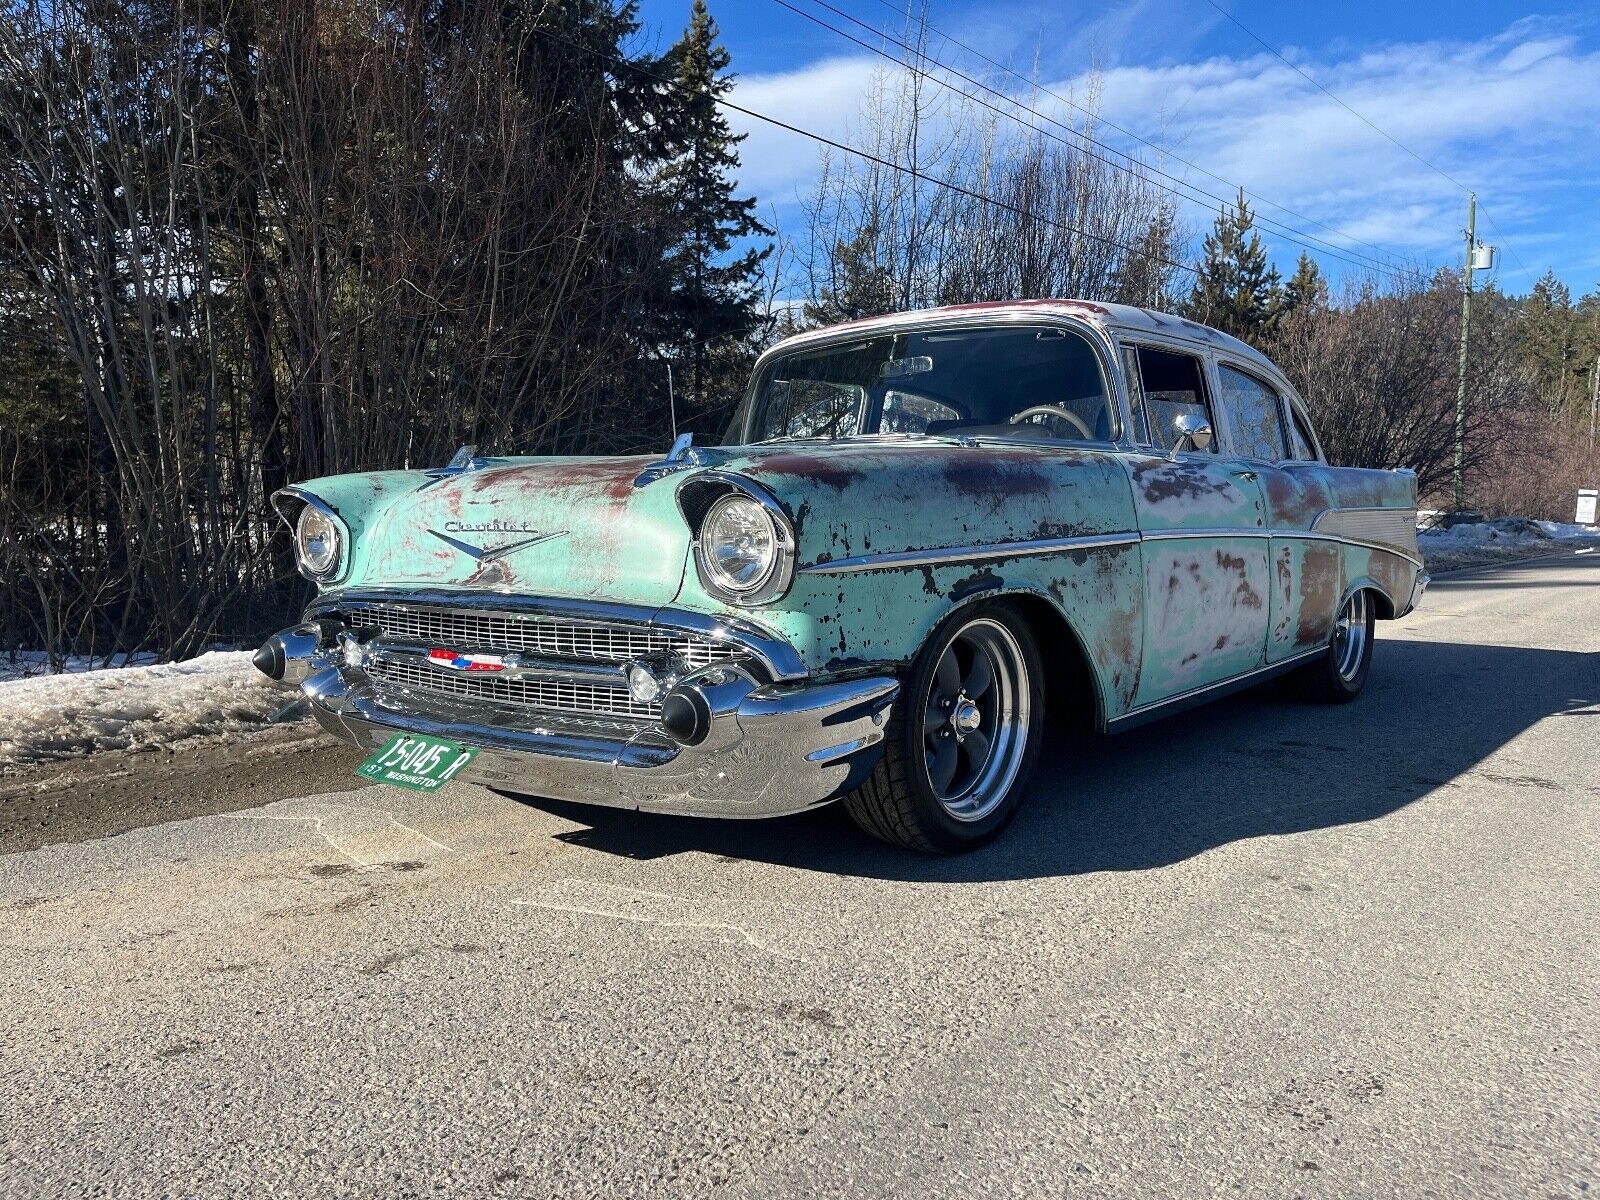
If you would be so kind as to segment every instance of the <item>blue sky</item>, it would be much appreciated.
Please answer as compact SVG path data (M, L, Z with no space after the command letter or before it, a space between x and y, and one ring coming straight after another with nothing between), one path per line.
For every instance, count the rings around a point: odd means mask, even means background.
M929 21L944 34L1043 82L1046 91L1082 101L1094 89L1101 117L1162 147L1164 155L1102 126L1097 135L1203 191L1231 195L1230 183L1305 215L1291 216L1260 202L1259 210L1327 241L1422 264L1460 262L1464 192L1346 111L1204 0L1142 0L1102 6L993 0L930 0ZM1533 5L1442 0L1275 4L1257 0L1217 0L1245 26L1411 151L1479 194L1479 238L1503 247L1496 274L1505 289L1524 293L1548 266L1578 295L1600 283L1600 6L1571 3ZM709 0L740 77L733 98L749 107L847 142L881 59L767 0ZM734 126L748 132L741 183L782 226L797 228L798 202L817 177L818 149L811 142L733 114ZM644 0L641 9L652 43L670 42L686 22L690 0ZM891 32L903 27L894 0L826 0L832 7ZM1013 85L935 34L930 49L943 61L1009 89ZM1070 119L1076 114L1049 95L1035 94L1027 102L1048 115ZM1194 230L1209 224L1208 202L1188 200L1181 217ZM1300 246L1268 237L1280 266L1290 270ZM841 28L849 23L811 0L788 0ZM1349 268L1326 254L1323 265L1336 277Z

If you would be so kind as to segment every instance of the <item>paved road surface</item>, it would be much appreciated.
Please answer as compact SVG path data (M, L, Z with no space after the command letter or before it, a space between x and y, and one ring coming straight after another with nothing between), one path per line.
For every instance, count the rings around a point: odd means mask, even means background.
M7 802L34 805L10 845L58 841L0 858L0 1192L7 1196L993 1195L998 1196L1594 1196L1599 1142L1600 554L1475 574L1435 585L1421 614L1382 629L1370 690L1354 707L1319 710L1257 692L1108 741L1069 738L1052 749L1031 806L1003 843L959 861L916 859L861 840L836 813L760 825L722 825L518 805L466 785L427 799L375 787L345 790L346 750L258 743L211 761L78 768L69 787L36 779ZM251 763L284 776L249 793L262 807L236 806Z

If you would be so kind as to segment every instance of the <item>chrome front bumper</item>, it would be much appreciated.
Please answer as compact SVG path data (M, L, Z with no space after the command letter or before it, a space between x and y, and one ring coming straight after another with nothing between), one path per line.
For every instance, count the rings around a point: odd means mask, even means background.
M359 668L343 666L324 632L314 624L286 630L268 641L256 659L261 669L302 687L317 721L328 731L362 748L377 748L398 731L441 737L480 751L459 777L522 795L674 814L745 818L779 816L815 807L860 786L876 765L898 682L883 676L842 681L761 683L740 668L718 665L687 676L678 686L695 688L710 710L709 732L697 745L679 745L653 724L603 737L555 714L546 725L528 726L536 715L485 706L445 703L430 697L383 697Z

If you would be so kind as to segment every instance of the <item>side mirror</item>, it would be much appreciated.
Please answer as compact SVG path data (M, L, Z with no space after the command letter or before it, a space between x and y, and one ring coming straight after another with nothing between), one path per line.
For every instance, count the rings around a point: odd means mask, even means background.
M1212 427L1206 418L1200 415L1185 413L1176 417L1174 421L1174 430L1179 435L1172 452L1192 450L1204 451L1211 445L1214 435Z

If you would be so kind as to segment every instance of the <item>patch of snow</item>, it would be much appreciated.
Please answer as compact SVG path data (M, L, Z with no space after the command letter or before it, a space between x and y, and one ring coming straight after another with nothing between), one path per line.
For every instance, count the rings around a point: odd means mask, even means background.
M104 750L161 748L195 738L237 734L270 723L295 701L295 693L267 679L252 666L249 651L210 652L185 662L12 679L0 682L0 772L23 763L76 756Z
M1535 522L1544 532L1544 536L1556 539L1589 538L1600 536L1600 526L1587 526L1575 524L1540 520Z

